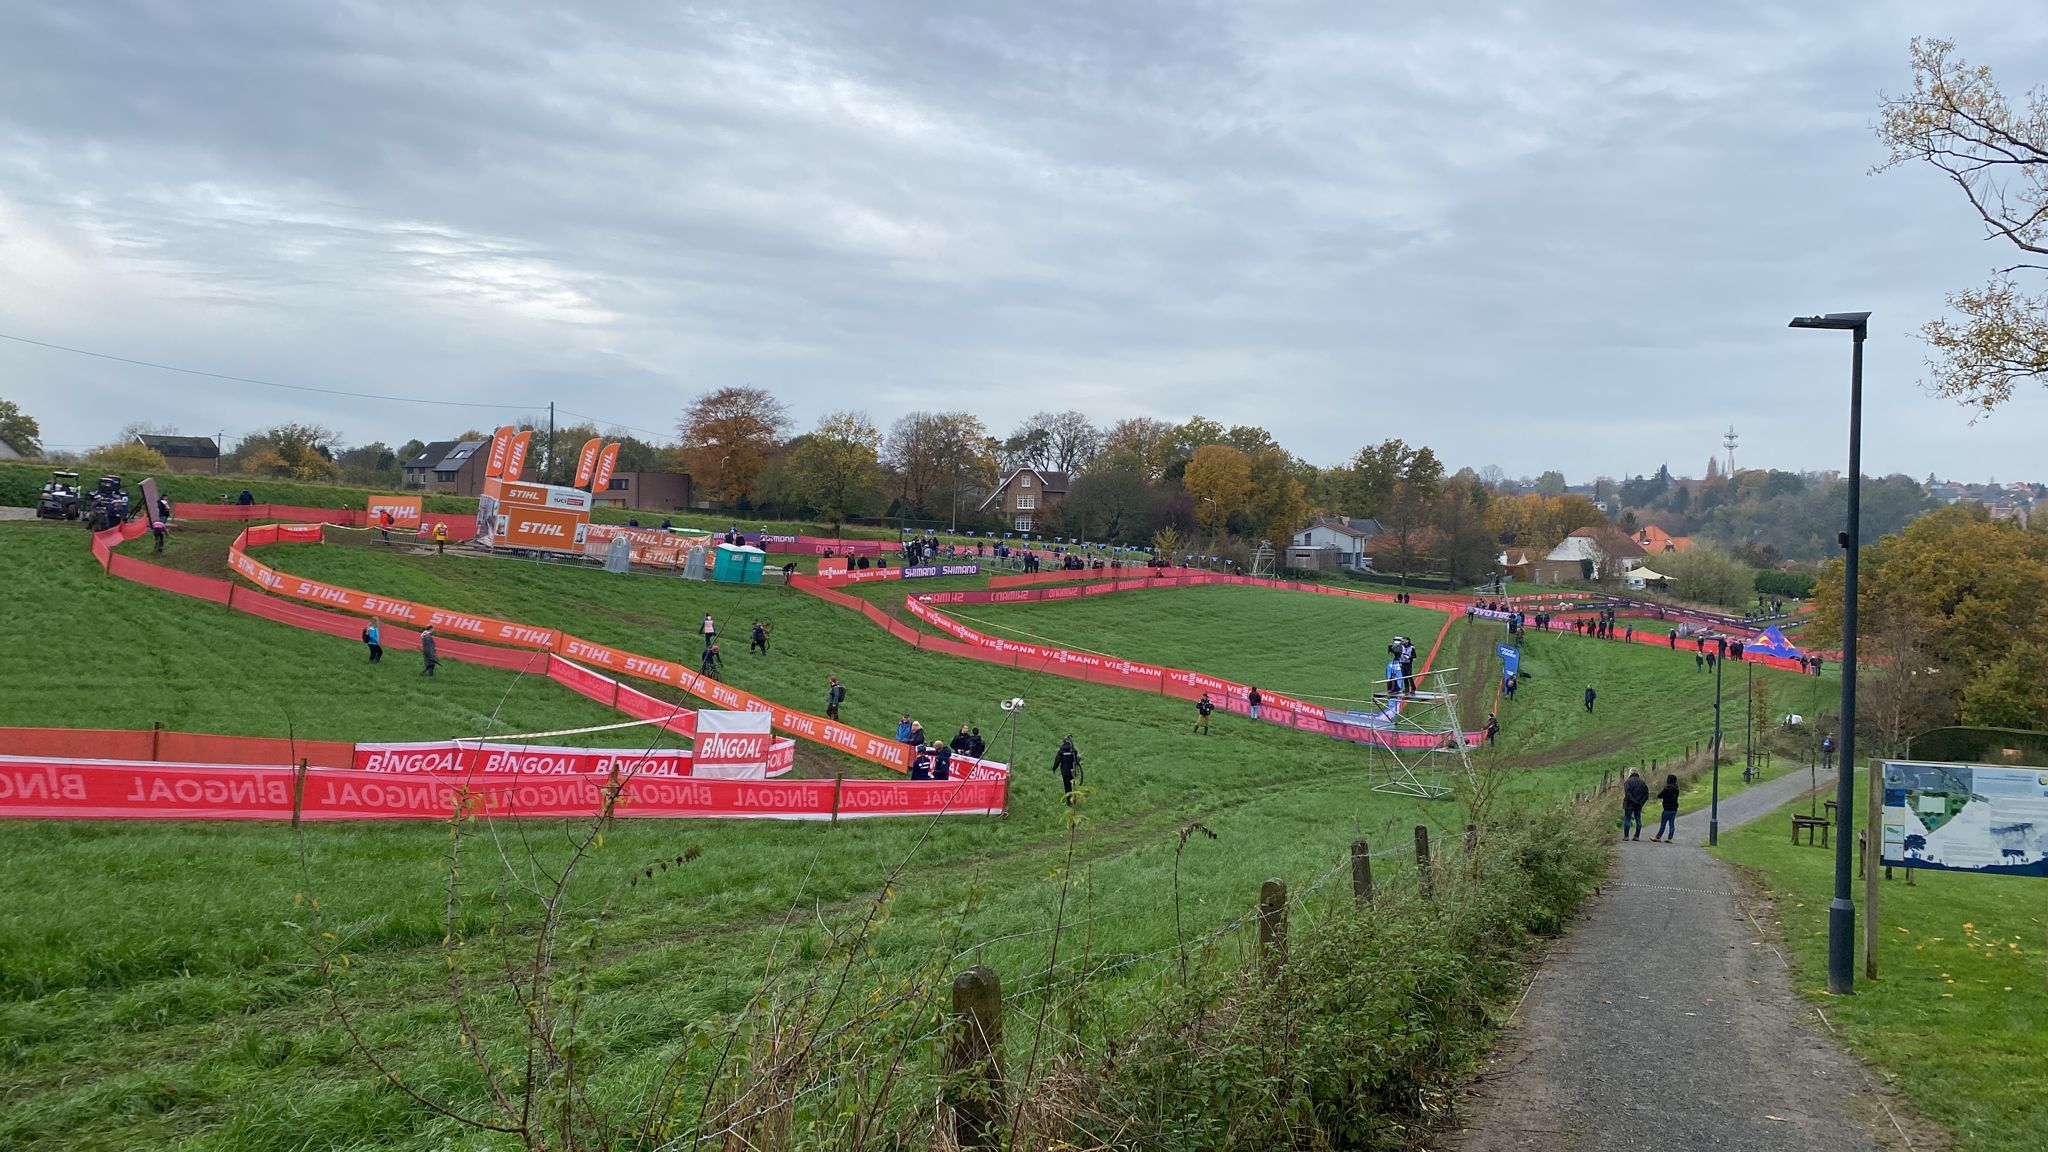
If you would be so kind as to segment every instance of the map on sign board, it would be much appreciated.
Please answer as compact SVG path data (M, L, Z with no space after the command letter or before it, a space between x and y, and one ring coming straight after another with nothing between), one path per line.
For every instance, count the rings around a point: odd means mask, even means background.
M1887 761L1882 763L1882 862L1888 865L1908 865L1919 868L2048 877L2048 768Z

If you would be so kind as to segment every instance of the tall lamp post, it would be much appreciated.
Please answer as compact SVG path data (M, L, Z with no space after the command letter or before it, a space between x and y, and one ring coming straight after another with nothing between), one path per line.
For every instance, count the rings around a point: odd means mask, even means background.
M1849 428L1847 526L1837 538L1845 554L1843 597L1843 646L1835 873L1833 897L1829 909L1828 950L1828 983L1831 994L1853 994L1855 908L1851 896L1852 860L1849 834L1853 817L1853 795L1857 653L1857 613L1860 536L1860 435L1863 355L1870 312L1858 312L1794 317L1789 327L1846 331L1852 333L1852 359Z
M1712 786L1711 790L1708 845L1713 846L1718 845L1718 778L1721 759L1722 735L1722 676L1727 654L1727 640L1723 637L1717 637L1718 657L1715 661L1716 670L1714 715L1715 723L1712 744Z

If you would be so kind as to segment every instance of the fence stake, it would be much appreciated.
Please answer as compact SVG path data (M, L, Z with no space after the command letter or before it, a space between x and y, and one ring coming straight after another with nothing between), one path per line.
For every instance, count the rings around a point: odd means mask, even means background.
M844 770L835 771L835 777L833 793L833 803L830 823L836 825L839 815L843 790Z
M304 791L308 768L308 760L301 757L294 775L294 783L291 825L296 831L300 827Z
M1478 835L1476 824L1468 823L1464 830L1464 849L1467 855L1473 855L1476 851Z
M153 762L159 759L160 738L163 727L161 721L152 721L151 734L150 760Z
M1427 826L1418 824L1414 830L1414 834L1418 881L1421 892L1425 898L1433 899L1434 893L1433 875L1431 864L1429 836Z
M1278 975L1284 963L1286 948L1287 887L1285 880L1274 878L1263 882L1260 892L1258 915L1258 946L1266 974L1270 977Z
M1373 880L1368 842L1360 838L1351 844L1352 878L1355 898L1360 902L1370 906L1373 900Z
M946 1049L945 1070L947 1074L946 1101L953 1108L955 1140L963 1149L998 1149L1001 1145L999 1119L1003 1113L1002 1020L1002 999L999 975L986 965L976 965L959 974L953 983L953 1022Z

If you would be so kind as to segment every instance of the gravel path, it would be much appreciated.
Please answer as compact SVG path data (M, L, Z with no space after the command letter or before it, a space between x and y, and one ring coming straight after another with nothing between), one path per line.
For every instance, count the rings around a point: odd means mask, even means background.
M1860 1067L1822 1031L1813 1011L1792 990L1780 957L1741 914L1730 870L1703 850L1707 819L1703 812L1680 818L1677 844L1623 843L1609 881L1576 926L1548 955L1469 1102L1465 1129L1444 1144L1467 1152L1538 1149L1557 1152L1627 1149L1864 1152L1877 1149L1876 1124L1888 1125ZM1719 808L1722 832L1765 815L1811 787L1805 772L1738 792Z

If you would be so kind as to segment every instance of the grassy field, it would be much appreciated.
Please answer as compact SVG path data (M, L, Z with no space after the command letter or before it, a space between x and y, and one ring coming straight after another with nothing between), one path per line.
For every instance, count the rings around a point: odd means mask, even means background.
M907 859L873 963L902 973L980 941L976 953L1007 974L1042 963L1062 863L1057 777L1045 766L1060 735L1071 731L1088 754L1090 793L1073 844L1088 883L1068 917L1114 925L1092 947L1101 953L1142 955L1173 943L1169 897L1181 825L1197 818L1219 834L1184 854L1179 895L1191 930L1207 930L1240 915L1260 880L1328 877L1352 837L1402 843L1415 821L1456 821L1450 804L1428 807L1370 792L1354 748L1275 730L1186 734L1185 705L1142 695L921 653L890 639L854 614L781 590L714 586L474 557L417 556L343 545L279 547L265 553L285 570L456 607L569 627L588 637L659 655L694 652L693 625L711 610L731 636L756 614L777 623L770 657L731 661L731 679L777 698L817 707L828 670L852 687L846 718L877 732L912 710L932 729L980 722L1007 753L993 700L1019 694L1031 702L1018 741L1013 815L1002 820L814 825L622 823L587 867L583 907L652 859L701 845L701 859L629 892L587 964L594 987L589 1022L620 1093L758 987L763 961L793 905L806 909L798 957ZM459 1133L373 1081L324 1010L301 892L321 899L325 926L354 956L347 997L366 1035L458 1102L475 1103L477 1091L441 989L449 829L13 823L0 875L0 1146L193 1148L440 1147ZM38 638L0 663L0 724L145 724L151 718L180 728L281 735L288 712L306 736L425 738L475 730L497 710L501 724L549 728L610 715L540 682L453 663L429 686L398 658L375 676L360 664L360 648L104 577L74 525L0 525L9 587L41 590L9 599L9 635ZM563 838L535 825L478 834L486 863L463 880L460 925L519 940L539 913L508 883L491 837L518 835L505 859L559 864ZM226 537L181 537L179 566L205 571ZM484 1014L487 1028L509 1024L503 1004Z
M1128 593L1061 602L961 606L955 617L991 634L1109 652L1122 657L1205 671L1346 707L1382 675L1387 639L1404 632L1426 653L1444 619L1442 613L1312 594L1221 586ZM1714 681L1688 658L1655 648L1563 634L1528 634L1522 653L1523 680L1515 700L1499 702L1500 737L1491 753L1518 772L1518 788L1538 790L1596 782L1601 772L1674 756L1712 736ZM1507 635L1499 624L1459 619L1446 637L1436 667L1457 669L1465 721L1477 728L1493 704L1501 668L1493 646ZM1761 668L1755 674L1771 685L1773 708L1812 714L1837 691L1838 681ZM1724 746L1739 764L1745 672L1723 675ZM1584 711L1583 690L1589 684L1597 689L1594 712ZM1723 794L1732 790L1724 762Z
M1048 962L1061 872L1078 878L1065 917L1083 929L1069 940L1135 987L1157 977L1178 929L1200 934L1241 916L1269 875L1342 891L1342 852L1354 836L1400 846L1418 821L1455 827L1459 811L1372 792L1359 749L1321 737L1234 722L1194 737L1185 702L917 651L846 611L785 589L730 587L500 559L333 544L270 547L263 558L287 571L402 597L554 626L650 655L693 658L697 620L711 611L732 643L728 679L782 702L819 709L827 673L850 685L846 720L883 733L907 710L935 734L974 722L1007 754L997 699L1025 697L1010 817L839 825L621 822L586 863L571 916L582 921L626 876L695 847L702 857L630 889L580 957L601 1095L627 1096L671 1055L708 1040L764 986L792 982L901 864L868 964L874 989L981 960L1013 980ZM376 1083L327 1009L311 943L324 930L353 957L342 994L368 1040L444 1098L473 1107L482 1095L447 998L451 830L445 825L264 826L17 823L6 826L0 906L0 1147L245 1149L487 1146ZM77 526L0 524L0 574L8 579L7 635L34 639L0 654L0 724L145 725L250 734L359 738L427 738L472 733L602 723L613 715L541 681L452 663L429 685L403 659L371 671L353 642L316 636L105 577L88 558ZM1303 594L1210 589L1121 595L1051 607L1037 625L1130 656L1225 672L1247 659L1282 687L1346 692L1357 679L1349 638L1398 629L1433 639L1439 614ZM1558 637L1533 646L1533 684L1506 714L1503 748L1529 795L1581 787L1632 749L1700 734L1700 683L1656 652ZM458 968L487 976L540 917L528 879L565 861L567 827L473 826L454 902ZM1071 733L1088 756L1088 793L1070 830L1049 760L1060 735ZM171 562L216 573L229 533L194 531L175 540ZM476 1010L492 1050L504 1052L517 1014L501 996ZM776 623L772 655L745 655L745 625L756 616ZM1445 650L1490 651L1492 632L1459 622ZM1603 711L1584 717L1574 681L1600 679ZM1181 842L1191 820L1217 833Z
M1926 1115L1947 1127L1965 1150L2028 1152L2041 1147L2048 1128L2048 1095L2041 1090L2048 1064L2040 1039L2048 1030L2048 886L2028 879L1917 872L1912 886L1900 878L1880 884L1878 980L1858 980L1853 997L1826 996L1826 913L1832 890L1832 852L1789 844L1787 817L1782 812L1722 837L1724 858L1757 871L1771 898L1768 912L1781 932L1798 986L1824 1010L1852 1049L1877 1068ZM1865 802L1859 773L1856 808L1860 825ZM1788 810L1806 812L1803 800ZM1854 890L1861 905L1861 879Z

